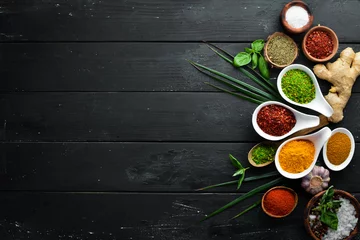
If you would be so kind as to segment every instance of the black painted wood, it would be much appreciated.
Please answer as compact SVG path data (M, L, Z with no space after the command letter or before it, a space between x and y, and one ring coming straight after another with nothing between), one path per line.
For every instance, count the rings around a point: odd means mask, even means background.
M196 189L213 184L235 180L231 177L235 170L228 158L229 153L233 154L245 166L250 166L247 160L247 153L254 144L247 143L2 143L0 147L1 156L0 173L0 190L43 191L97 191L101 192L116 191L136 192L140 191L149 192L192 192ZM352 192L358 192L359 181L355 178L359 173L359 165L356 159L360 158L360 151L355 151L354 159L348 168L343 171L331 173L331 181L337 188ZM247 176L252 176L276 170L274 164L264 168L252 168L247 171ZM246 192L269 181L268 179L244 183L239 192ZM237 186L216 188L207 192L234 192ZM285 182L292 185L301 192L299 180ZM321 154L318 162L325 167ZM360 146L356 144L357 150Z
M0 86L0 91L95 91L115 92L142 91L216 91L202 82L216 82L201 74L188 63L185 59L193 60L245 81L256 86L252 81L247 79L230 65L226 63L211 51L205 44L198 43L61 43L37 44L27 43L8 44L4 43L0 45L0 63L3 82ZM232 43L230 44L217 44L235 55L251 44L247 43ZM360 51L360 44L340 44L339 52L349 46L356 51ZM310 67L315 66L301 54L296 62ZM329 90L329 83L319 80L320 86L325 93ZM276 78L280 70L272 69L272 81L276 83ZM360 92L360 84L355 84L353 92ZM340 55L334 56L334 60Z
M229 222L228 220L262 196L258 195L201 224L196 224L204 216L219 207L239 196L240 195L208 194L140 194L64 193L2 193L0 197L0 230L0 235L4 240L17 239L105 239L136 239L143 240L154 239L175 240L182 239L186 240L231 239L266 239L301 240L310 239L303 226L303 213L306 202L310 199L310 195L300 194L298 205L294 212L285 219L274 219L269 217L262 212L261 208L257 208L236 220Z
M163 0L151 1L138 0L120 1L115 0L67 1L20 1L15 4L5 1L1 2L2 11L0 17L1 41L200 41L204 39L214 41L252 41L282 29L279 18L281 10L288 1L247 0L207 1L196 0L176 1ZM314 1L307 1L314 14L314 25L320 24L329 26L336 31L341 41L355 42L359 40L360 34L357 15L360 4L358 0L340 1L329 1L318 0Z
M2 122L0 137L7 141L170 141L234 142L244 141L256 142L262 140L252 127L251 119L252 113L257 105L223 93L40 93L21 93L9 94L1 94L1 107L0 118ZM360 134L359 124L360 118L357 110L360 106L360 95L354 93L347 106L344 120L334 126L345 126L353 133L357 142Z

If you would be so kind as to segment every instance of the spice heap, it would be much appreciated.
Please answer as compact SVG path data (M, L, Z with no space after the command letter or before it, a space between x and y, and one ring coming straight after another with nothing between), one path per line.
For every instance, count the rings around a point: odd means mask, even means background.
M285 18L287 23L293 28L301 28L305 26L309 21L309 15L307 11L303 8L299 6L292 6L286 11Z
M270 135L275 136L281 136L287 133L294 127L296 123L296 119L293 113L288 109L282 106L274 104L270 104L261 108L257 115L257 123L261 130Z
M305 140L294 140L285 144L282 148L279 154L279 162L282 169L287 172L292 173L300 173L304 171L309 168L314 159L315 153L315 147L312 141Z
M275 64L277 65L281 65L281 66L290 64L294 59L296 55L296 46L291 38L286 36L287 35L278 35L272 38L271 38L267 45L266 52L267 50L267 55L270 61Z
M288 71L287 71L282 78L281 83L281 87L284 93L287 97L293 101L301 104L305 104L311 102L315 97L315 87L312 80L309 75L304 72L304 71L297 69L292 69Z
M327 152L326 152L328 160L333 164L335 165L339 165L343 163L348 157L350 153L351 147L351 143L350 139L346 134L338 132L331 136L327 144Z
M306 49L312 57L319 59L323 59L327 57L332 54L334 48L334 44L332 39L329 33L322 31L318 31L318 30L310 33L306 40Z
M296 199L293 193L286 189L276 188L272 190L270 190L265 196L264 195L263 206L267 212L273 215L278 216L284 216L290 213L294 208L296 203Z
M273 161L276 153L276 147L270 144L260 144L252 150L252 159L257 165L262 164Z

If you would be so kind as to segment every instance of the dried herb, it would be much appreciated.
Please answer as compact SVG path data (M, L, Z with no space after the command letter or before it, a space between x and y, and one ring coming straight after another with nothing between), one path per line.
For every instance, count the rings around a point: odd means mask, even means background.
M253 149L252 154L252 160L257 164L263 164L268 162L273 161L276 153L276 148L274 145L268 144L261 144L259 145Z
M311 80L310 76L303 71L298 69L291 69L285 73L281 80L281 87L284 93L287 97L293 101L301 104L305 104L311 102L315 97L315 87L312 80Z
M267 54L271 61L276 64L279 65L285 65L290 64L293 59L294 59L296 52L296 45L295 47L292 41L292 40L286 37L282 36L276 36L270 40L267 46Z

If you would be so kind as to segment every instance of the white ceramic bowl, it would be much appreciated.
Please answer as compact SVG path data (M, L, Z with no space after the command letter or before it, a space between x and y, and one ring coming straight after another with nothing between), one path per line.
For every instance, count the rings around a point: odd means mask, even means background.
M278 76L277 80L277 84L280 95L288 102L295 105L311 109L320 113L327 117L330 117L333 113L334 112L332 108L323 96L317 80L316 77L312 71L307 67L303 65L299 64L292 64L282 70ZM304 71L305 73L309 75L312 80L315 87L315 98L310 102L305 104L301 104L293 101L286 96L283 91L281 85L281 81L284 75L287 71L291 70L294 69L298 69Z
M302 113L282 103L274 101L268 101L259 105L254 111L252 117L252 124L255 130L259 135L268 140L275 141L277 141L283 139L296 132L303 129L308 128L314 127L319 125L320 121L319 117ZM257 122L257 116L260 110L261 109L266 106L272 104L279 105L288 109L293 113L296 119L296 123L294 127L287 133L281 136L273 136L266 133L260 128Z
M317 159L322 147L331 135L331 130L327 127L325 127L315 133L309 135L301 136L293 138L290 139L281 144L277 150L275 157L275 165L280 174L285 177L291 179L298 179L303 177L307 175L314 167ZM314 159L313 159L312 163L309 168L300 173L290 173L282 169L282 168L279 161L279 154L283 146L289 142L294 140L308 140L314 143L315 149Z
M351 147L350 152L348 157L344 162L339 165L335 165L330 162L327 157L327 148L328 140L325 144L323 150L323 158L325 163L328 168L334 171L338 171L342 170L346 167L348 166L352 159L355 151L355 143L354 138L351 132L348 130L344 128L337 128L333 130L331 136L335 134L336 133L342 133L346 134L349 138L351 143Z

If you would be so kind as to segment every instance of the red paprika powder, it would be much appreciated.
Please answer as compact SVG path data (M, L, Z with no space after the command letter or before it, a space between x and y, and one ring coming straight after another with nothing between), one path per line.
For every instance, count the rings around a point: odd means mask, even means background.
M306 40L306 49L312 57L319 59L322 59L327 57L332 54L334 48L334 44L332 39L329 33L322 31L314 31L309 34L309 35Z
M274 104L270 104L260 109L257 116L257 123L261 130L270 135L275 136L281 136L287 133L294 127L296 123L296 119L293 113L288 109L282 106Z
M273 215L279 216L283 216L286 215L292 211L295 205L295 197L293 193L288 190L284 189L273 189L265 195L263 205L267 212Z

